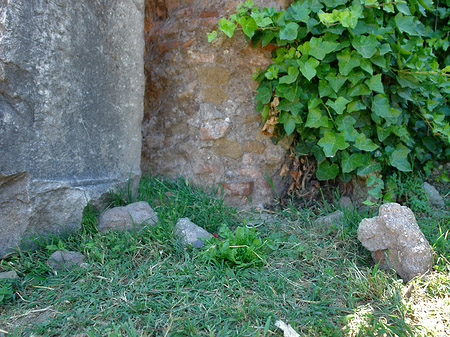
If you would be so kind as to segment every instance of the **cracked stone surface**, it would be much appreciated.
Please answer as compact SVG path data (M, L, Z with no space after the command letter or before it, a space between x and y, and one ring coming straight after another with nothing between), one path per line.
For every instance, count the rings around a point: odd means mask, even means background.
M372 252L372 256L376 264L380 262L380 267L386 270L393 269L406 282L417 276L424 274L431 270L433 261L430 245L421 231L413 213L408 207L400 205L396 203L387 203L380 207L378 216L368 219L363 219L360 224L357 232L359 240L365 248Z

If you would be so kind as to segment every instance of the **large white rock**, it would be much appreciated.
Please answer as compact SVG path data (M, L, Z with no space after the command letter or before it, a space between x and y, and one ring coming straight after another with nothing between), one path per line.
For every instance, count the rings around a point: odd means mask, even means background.
M357 232L359 240L365 248L372 252L372 256L376 263L380 263L380 267L384 269L394 269L403 280L408 281L415 277L426 273L431 270L433 261L430 245L421 231L413 213L408 207L400 205L396 203L388 203L381 206L379 210L379 216L368 219L363 219L360 224Z

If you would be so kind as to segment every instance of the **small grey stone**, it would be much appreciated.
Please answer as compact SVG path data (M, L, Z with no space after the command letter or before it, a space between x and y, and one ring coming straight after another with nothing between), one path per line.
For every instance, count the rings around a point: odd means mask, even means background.
M439 193L434 186L426 182L424 182L422 186L422 187L427 195L430 203L432 207L437 208L443 208L446 206L442 197Z
M201 248L205 245L204 241L203 241L199 239L198 239L192 243L192 246L195 248Z
M316 219L314 222L315 225L330 226L335 225L336 226L342 225L343 218L344 214L342 211L338 210L326 216L321 217Z
M368 219L363 219L360 224L357 232L359 240L365 248L372 252L372 256L375 262L380 264L381 269L394 269L399 276L406 282L417 276L427 273L432 267L433 260L431 252L431 247L420 229L413 213L408 207L400 205L396 203L389 203L381 206L379 210L379 216Z
M9 272L4 272L0 273L0 279L17 279L19 278L16 272L14 271L7 271Z
M345 196L341 198L339 202L339 207L343 209L347 209L348 210L353 208L353 204L351 198Z
M113 208L108 210L100 216L98 227L101 232L104 232L110 230L132 230L134 225L148 225L152 226L157 224L158 218L156 213L147 202L140 201L126 206Z
M175 227L175 231L176 235L180 236L186 244L190 245L196 248L200 248L204 245L204 241L200 239L209 239L213 236L204 229L191 222L188 218L182 218L177 221Z
M56 269L61 269L65 268L70 269L74 267L79 266L85 262L85 256L79 252L69 251L64 251L58 250L51 255L48 260L48 264L51 268Z

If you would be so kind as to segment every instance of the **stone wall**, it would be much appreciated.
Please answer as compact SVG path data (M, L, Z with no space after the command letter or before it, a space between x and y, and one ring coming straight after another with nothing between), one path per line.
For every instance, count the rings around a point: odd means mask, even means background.
M143 134L142 168L146 172L174 177L184 176L206 185L214 184L223 186L227 201L240 206L259 206L269 203L275 195L270 183L280 192L285 186L279 174L285 158L285 151L282 147L273 145L270 139L260 133L261 116L255 112L253 99L257 85L252 79L252 74L256 69L266 67L271 61L271 49L253 49L248 46L242 34L237 33L234 39L220 38L212 44L207 42L207 33L216 28L218 19L232 13L239 1L211 0L146 0L147 12L145 30L146 47L145 66L147 80ZM284 1L268 1L255 1L260 6L279 8Z
M144 87L143 61L144 49L143 29L144 25L144 0L1 0L0 5L0 257L17 245L25 231L54 232L80 227L81 214L88 201L97 200L113 186L140 174L141 133Z

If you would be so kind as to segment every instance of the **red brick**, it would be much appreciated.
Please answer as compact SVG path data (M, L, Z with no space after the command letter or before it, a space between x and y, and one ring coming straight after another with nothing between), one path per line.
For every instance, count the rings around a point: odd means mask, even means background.
M181 45L181 42L177 40L169 40L167 41L163 41L157 44L157 48L158 48L160 52L167 52L177 48Z
M193 9L191 8L186 8L188 9L183 9L178 11L176 14L176 18L179 19L188 17L192 17L193 15Z
M212 28L217 25L218 19L216 18L206 18L201 20L201 24L203 27Z
M177 21L175 23L163 25L154 25L153 30L152 28L151 35L154 36L165 36L165 37L177 35L180 31L180 27Z
M218 11L202 11L204 12L200 13L199 18L215 18L219 17L219 15Z
M186 41L182 44L182 48L187 48L192 46L195 41L195 39L190 39Z
M180 5L179 0L165 0L165 5L168 10L171 10L179 6Z
M192 62L201 63L214 63L215 61L215 54L213 53L206 53L199 51L188 50L187 52L189 60Z
M209 164L204 164L199 173L202 174L216 173L220 172L221 168L220 166Z
M245 182L237 183L239 182L231 183L225 183L224 186L225 190L230 191L231 195L240 196L249 196L253 191L254 182L252 181L248 181L250 182Z

